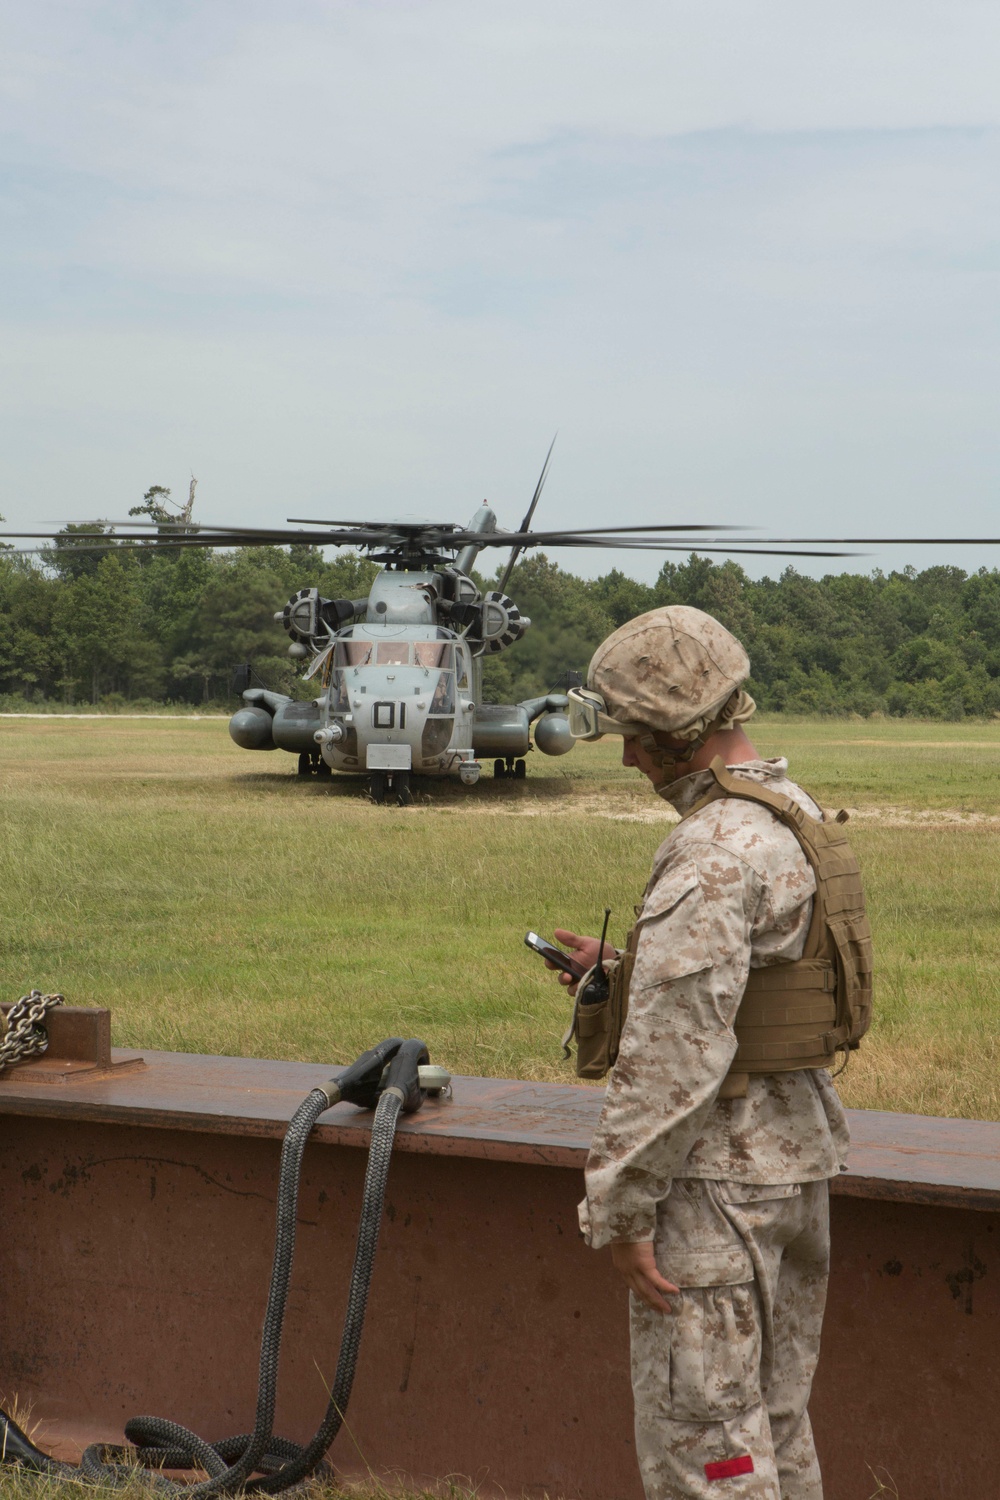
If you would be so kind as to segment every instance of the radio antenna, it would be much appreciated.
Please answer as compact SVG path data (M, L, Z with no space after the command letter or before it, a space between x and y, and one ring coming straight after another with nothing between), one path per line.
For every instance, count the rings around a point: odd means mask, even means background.
M604 960L604 949L611 912L611 908L605 908L603 925L597 962L597 974L602 981L605 977Z

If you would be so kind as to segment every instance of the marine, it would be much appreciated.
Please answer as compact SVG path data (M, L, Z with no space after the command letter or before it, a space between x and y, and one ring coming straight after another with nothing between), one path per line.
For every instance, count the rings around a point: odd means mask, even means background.
M622 735L624 765L638 769L682 817L654 856L652 872L625 951L605 950L611 998L589 1015L581 979L571 1031L584 1077L612 1070L586 1167L580 1229L593 1249L607 1247L630 1292L631 1355L637 1453L647 1500L822 1500L822 1485L807 1409L819 1349L829 1267L828 1181L844 1168L850 1137L830 1070L861 1040L871 1010L871 945L859 874L842 829L789 776L785 759L761 759L743 728L756 708L745 688L750 663L742 646L717 620L694 608L672 606L637 617L610 636L593 656L585 688L571 692L570 723L576 738ZM589 969L597 960L600 940L558 929L555 936Z

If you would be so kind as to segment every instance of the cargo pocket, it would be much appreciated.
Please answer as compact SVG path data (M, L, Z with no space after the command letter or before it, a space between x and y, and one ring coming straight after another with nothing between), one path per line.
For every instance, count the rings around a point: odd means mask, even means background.
M758 1301L750 1258L744 1247L718 1251L692 1251L674 1258L667 1275L680 1289L670 1321L669 1356L669 1415L677 1421L718 1421L736 1416L760 1403L761 1334Z
M664 1419L691 1422L719 1421L738 1416L761 1401L762 1318L753 1262L745 1241L732 1221L716 1181L677 1178L660 1206L654 1244L658 1268L680 1291L668 1297L673 1312L664 1315L649 1308L633 1295L631 1302L633 1383L637 1415L646 1423Z

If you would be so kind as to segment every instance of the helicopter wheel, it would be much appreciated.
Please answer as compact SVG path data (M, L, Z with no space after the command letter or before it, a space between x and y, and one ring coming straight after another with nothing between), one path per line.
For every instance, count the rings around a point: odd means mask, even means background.
M496 759L494 763L494 779L503 779L507 777L508 773L503 759Z
M405 771L394 772L392 778L391 791L399 807L412 805L412 796L409 773Z
M525 779L526 775L526 763L524 759L519 759L514 762L513 773L514 779Z
M297 774L300 776L308 776L312 774L312 757L309 751L300 753L298 760Z
M371 773L369 787L369 796L371 801L379 806L386 802L387 785L387 778L385 772L376 771Z
M332 767L323 759L322 755L318 755L315 767L315 775L320 778L329 778L333 775Z

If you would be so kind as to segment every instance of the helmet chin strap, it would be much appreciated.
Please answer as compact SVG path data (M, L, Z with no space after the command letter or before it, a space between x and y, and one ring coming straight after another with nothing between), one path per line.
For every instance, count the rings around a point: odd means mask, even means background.
M662 771L671 766L686 766L710 738L721 728L735 696L733 693L726 701L716 715L695 738L686 743L683 750L675 750L666 748L657 743L653 731L649 730L638 736L640 744L654 765ZM671 779L677 779L676 771Z
M666 770L668 766L675 766L687 764L704 742L701 736L690 742L683 751L675 751L659 745L653 732L649 731L637 737L641 746L655 767L661 770Z

